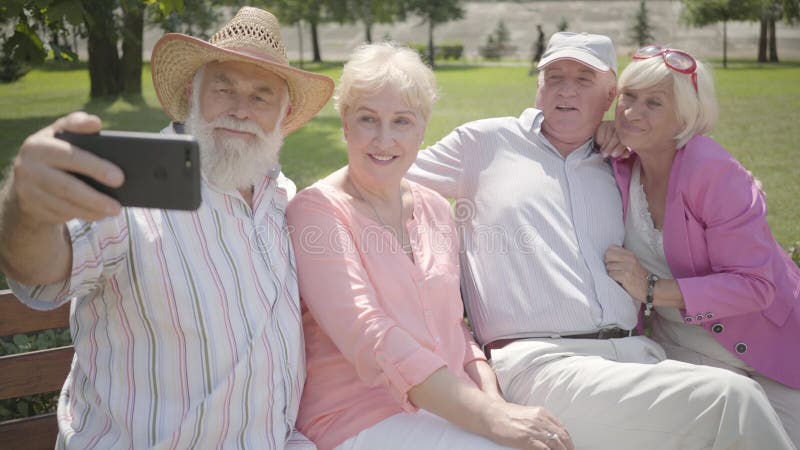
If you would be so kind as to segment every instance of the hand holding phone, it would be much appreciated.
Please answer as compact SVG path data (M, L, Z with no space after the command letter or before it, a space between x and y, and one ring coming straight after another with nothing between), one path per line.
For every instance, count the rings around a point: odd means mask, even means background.
M124 206L167 209L190 210L197 209L201 202L200 186L201 182L199 155L199 148L196 140L191 135L167 135L155 133L130 132L104 130L96 134L80 134L63 131L56 132L55 136L114 164L122 170L125 176L125 182L119 188L112 188L82 174L72 174L97 190L116 199Z

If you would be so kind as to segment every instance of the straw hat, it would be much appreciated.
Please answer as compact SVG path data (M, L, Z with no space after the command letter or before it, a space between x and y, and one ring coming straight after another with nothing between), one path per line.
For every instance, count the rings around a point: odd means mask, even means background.
M284 136L294 131L314 116L326 104L332 93L334 86L333 80L326 76L297 69L289 66L277 19L271 13L257 8L245 7L240 9L232 20L210 38L208 42L184 34L170 33L162 37L154 47L151 59L152 78L155 90L164 110L177 122L184 122L189 111L186 87L200 67L209 62L237 61L251 63L269 70L284 79L288 86L292 112L283 122L282 131Z

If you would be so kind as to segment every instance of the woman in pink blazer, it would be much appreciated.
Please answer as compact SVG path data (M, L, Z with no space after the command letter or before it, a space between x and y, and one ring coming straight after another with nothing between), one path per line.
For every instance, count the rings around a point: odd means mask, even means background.
M637 51L632 62L620 75L615 123L621 142L634 152L630 158L614 161L615 174L623 198L626 235L624 247L610 247L605 255L608 273L643 305L645 322L652 316L652 335L672 359L727 368L760 382L796 446L800 444L800 271L772 236L766 218L766 203L757 180L714 140L701 134L712 129L717 117L717 104L710 72L686 52L649 45Z

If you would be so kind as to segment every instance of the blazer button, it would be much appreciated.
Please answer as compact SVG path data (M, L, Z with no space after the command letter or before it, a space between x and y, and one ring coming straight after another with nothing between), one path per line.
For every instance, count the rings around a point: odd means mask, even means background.
M702 314L698 314L696 317L696 320L701 321L705 318L704 317Z
M692 322L692 317L690 316L686 316L685 319L686 322L688 323Z
M740 354L744 354L747 350L747 345L744 343L737 343L735 347L736 352Z
M714 317L713 313L707 313L705 317L707 318L705 319L712 319Z
M724 325L720 323L719 323L712 325L712 331L715 333L719 333L723 332L724 328Z

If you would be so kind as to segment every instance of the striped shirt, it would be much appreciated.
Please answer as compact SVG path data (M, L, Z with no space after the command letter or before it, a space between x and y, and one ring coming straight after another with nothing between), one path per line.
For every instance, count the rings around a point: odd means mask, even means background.
M502 338L554 336L587 333L609 325L631 330L637 323L637 308L626 292L607 275L602 255L611 244L622 245L624 234L621 199L610 166L593 148L591 140L564 158L541 133L542 113L536 109L526 109L519 118L510 117L482 120L462 125L436 144L421 152L406 177L455 200L455 216L460 238L463 299L478 341L483 344Z
M236 191L222 192L203 181L201 207L194 212L125 208L119 216L90 223L74 220L67 223L72 243L72 269L70 279L52 285L29 287L9 281L16 294L29 306L44 310L72 301L70 324L76 353L58 405L59 434L57 448L96 449L148 448L169 449L203 448L284 449L295 421L305 375L303 343L295 266L284 215L288 200L295 192L294 184L275 169L254 189L253 210Z

